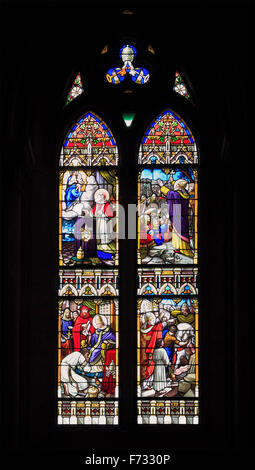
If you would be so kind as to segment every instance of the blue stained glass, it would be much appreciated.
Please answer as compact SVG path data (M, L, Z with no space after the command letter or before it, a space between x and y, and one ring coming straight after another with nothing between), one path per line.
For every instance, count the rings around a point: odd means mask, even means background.
M71 131L68 135L68 138L71 138L72 137L72 133Z
M139 177L139 197L144 211L148 206L148 201L152 201L156 206L147 218L141 211L138 233L141 243L136 251L139 253L138 266L156 264L160 269L153 268L139 269L138 296L145 295L148 299L139 299L138 304L137 374L138 406L138 424L193 423L190 418L189 397L197 401L196 407L199 401L198 378L198 312L195 286L198 267L190 268L190 264L197 264L197 207L194 201L197 197L197 169L189 167L198 161L195 141L185 122L173 112L164 110L146 130L139 150L138 161L140 166ZM174 326L178 342L188 340L182 350L171 343L171 350L167 346L168 337L162 346L167 354L170 366L165 376L166 380L159 384L155 378L157 374L157 365L152 369L149 355L146 350L149 344L148 323L159 326L162 321L162 331L159 335L163 338L170 329L169 325ZM160 223L155 216L161 200L166 202L169 186L178 198L177 192L188 199L189 208L185 214L186 223L178 221L180 235L175 239L177 232L171 224L163 211ZM172 380L178 380L177 393L173 396L177 403L172 403ZM170 415L168 420L155 418L156 414L161 415L163 406L167 407L164 413ZM198 421L198 410L194 408L194 425ZM186 400L187 407L181 411L181 400ZM177 219L184 217L183 205ZM159 297L153 303L152 291ZM181 238L186 239L183 250ZM193 381L192 387L187 385L189 380ZM170 406L165 400L171 397ZM182 237L187 226L187 236ZM149 353L157 355L157 349ZM151 163L153 167L150 172L148 167ZM176 415L177 405L180 420ZM166 254L169 246L171 255ZM175 263L179 268L172 268ZM159 395L162 402L156 399ZM173 216L169 209L169 217ZM167 266L162 269L164 262ZM154 135L149 139L153 131Z
M64 144L64 146L67 146L69 141L67 139Z
M75 237L71 234L64 234L62 240L63 242L68 241L70 242L75 241Z
M186 294L190 294L191 292L190 287L189 286L185 286L184 293Z
M181 170L176 170L175 173L172 174L173 180L176 181L179 179L184 179L188 181L189 183L190 179L186 176L185 172L184 174ZM194 176L192 171L189 167L188 171L192 180L194 181Z
M125 79L126 74L130 74L133 82L139 84L144 84L149 80L150 76L148 70L144 68L134 68L133 61L137 54L136 49L132 46L128 45L124 45L119 51L119 55L123 62L122 68L110 68L107 73L106 77L109 82L113 84L117 84L121 82Z
M151 288L148 286L147 285L146 292L148 295L152 295L154 294L150 292Z
M109 260L111 259L113 255L111 253L107 253L100 250L97 250L97 254L100 259L105 259Z

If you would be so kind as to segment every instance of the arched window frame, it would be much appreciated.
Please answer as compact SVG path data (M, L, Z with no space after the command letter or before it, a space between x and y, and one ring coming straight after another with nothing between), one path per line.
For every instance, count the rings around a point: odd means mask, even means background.
M150 123L141 141L138 158L138 204L140 204L140 211L138 208L138 232L137 257L138 283L137 348L137 352L138 420L138 424L199 424L199 393L198 366L199 330L198 303L198 206L199 199L198 190L199 152L193 134L181 116L174 111L172 106L159 113ZM194 213L195 222L193 238L194 246L194 263L190 264L177 263L175 259L173 263L167 262L151 264L143 264L141 257L140 231L141 223L141 189L142 185L141 174L143 170L148 169L152 171L176 170L180 173L190 168L195 176ZM194 391L193 398L181 398L180 395L171 393L176 388L171 386L172 382L176 386L175 380L171 377L166 383L166 377L160 379L166 388L165 395L152 395L149 389L155 386L161 389L163 385L155 383L155 367L147 364L154 364L152 355L155 351L154 336L158 338L162 333L156 330L156 325L151 329L156 331L148 338L148 329L143 333L142 319L144 319L148 308L158 311L156 305L163 305L163 301L174 302L169 299L175 299L180 303L186 301L194 311L194 332L195 332L193 349L195 365L189 366L194 369L195 375L194 380ZM165 113L170 111L172 118L182 125L184 136L191 137L190 141L194 143L190 162L187 157L185 163L179 164L170 150L174 142L171 136L169 149L166 141L157 157L158 161L152 162L143 159L143 145L150 134L155 137L157 133L154 129L158 122L163 122ZM161 280L164 270L172 273L174 285L172 283L170 292L164 292ZM192 277L193 284L190 295L184 295L186 283L181 284L181 277L186 277L189 270ZM146 270L149 274L150 291L146 293L146 284L143 285L143 279L146 275ZM150 303L151 307L147 306L143 310L143 302ZM169 356L171 365L175 357ZM177 328L184 319L177 321ZM169 348L164 345L166 351L170 354ZM152 378L151 384L147 383ZM147 154L151 154L149 148ZM146 381L146 375L150 375ZM169 282L164 285L170 286ZM169 371L170 377L173 372ZM148 339L142 341L143 337ZM185 150L182 142L181 146ZM155 244L155 239L151 243ZM151 233L151 229L147 234Z
M119 322L118 318L119 310L119 243L118 236L119 224L118 205L119 195L118 172L118 146L108 126L96 113L88 111L81 114L68 128L62 141L59 159L58 175L59 201L58 217L59 221L59 260L58 329L58 424L78 425L114 425L118 424L119 371ZM67 210L67 201L63 190L67 196L68 181L76 175L76 179L83 176L85 180L79 184L81 195L77 196L79 202L87 190L86 183L93 191L93 198L95 193L93 186L97 185L99 189L109 183L112 193L111 198L108 197L105 204L107 219L115 214L115 252L111 255L100 251L100 233L98 227L105 219L97 214L98 205L96 199L92 209L92 199L82 203L85 209L86 204L91 206L86 216L86 223L92 221L88 228L91 232L88 240L77 242L81 245L74 258L70 258L74 266L71 270L63 258L62 221ZM104 351L104 359L100 371L94 371L92 359L98 352L94 349L100 347L100 356L104 332L102 337L94 322L96 315L105 321L107 341L111 341L110 350ZM86 360L89 370L84 371L88 387L84 388L84 377L79 381L76 371L71 363L75 354L80 363L81 354L85 354L81 339L85 339L87 352ZM78 315L72 325L72 332L68 341L69 347L63 350L63 324L62 319L67 308ZM88 311L89 318L86 323L90 322L89 335L85 336L79 326L79 320L82 314L83 307L89 307L93 314ZM97 155L96 145L102 143L103 155L110 156L102 162L92 156ZM92 255L83 251L83 244L86 249L95 238L96 252ZM68 154L64 149L74 145L75 161ZM111 270L104 262L103 254L111 258ZM68 366L73 381L64 375ZM112 196L114 204L113 213L110 203ZM88 177L93 178L94 183L89 185ZM104 143L112 145L112 151ZM74 212L74 205L71 199L71 207ZM96 225L93 221L93 214L96 218ZM77 241L75 228L74 236ZM67 367L66 361L71 362ZM64 185L63 178L67 179ZM113 281L114 287L109 283ZM63 288L66 280L67 285Z

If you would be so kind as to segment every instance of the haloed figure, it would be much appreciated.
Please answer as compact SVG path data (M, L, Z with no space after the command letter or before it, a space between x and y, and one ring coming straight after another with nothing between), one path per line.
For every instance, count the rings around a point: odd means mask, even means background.
M115 353L115 340L116 342L115 334L107 324L107 320L104 315L96 314L93 319L93 325L95 330L91 337L89 350L89 354L90 374L94 378L96 385L100 384L99 378L103 378L104 371L107 357L108 350L114 349L113 357ZM114 361L115 363L115 356Z
M153 378L154 366L153 354L155 349L155 345L158 339L162 340L162 325L160 322L156 323L156 315L152 312L146 312L144 316L144 322L141 327L141 343L140 354L141 372L141 376L142 386L143 390L150 389L152 388L152 382Z
M115 244L113 240L113 229L112 225L111 220L114 216L113 211L109 202L110 197L108 191L104 189L99 189L94 193L95 204L90 213L91 216L96 218L96 229L97 249L97 253L98 257L104 260L108 261L112 260L115 247Z
M169 190L170 189L163 185L161 187L161 191L166 197L168 205L169 211L169 218L171 222L173 227L172 236L172 244L175 252L179 252L184 255L188 257L194 257L193 253L190 246L189 221L189 193L186 189L188 182L184 179L178 179L174 184L174 188Z

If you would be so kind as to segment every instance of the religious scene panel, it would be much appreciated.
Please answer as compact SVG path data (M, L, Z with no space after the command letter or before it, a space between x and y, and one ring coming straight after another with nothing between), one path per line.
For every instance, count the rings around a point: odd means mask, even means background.
M198 163L198 156L196 144L193 136L189 128L177 114L169 110L168 110L159 115L146 131L139 149L138 163L143 165L153 164L151 165L166 164L194 164Z
M177 295L181 294L190 295L198 295L198 267L159 267L157 268L138 268L138 284L137 295Z
M66 169L59 172L59 262L60 266L73 267L81 267L89 264L96 265L102 264L111 266L118 265L118 201L119 195L118 178L115 170L96 170Z
M138 187L138 264L166 264L170 265L175 264L197 264L198 254L198 234L197 227L198 205L198 172L196 168L180 167L144 168L139 172Z
M119 342L118 299L100 298L82 298L69 299L65 298L58 299L58 397L64 399L88 399L93 398L102 400L112 398L118 398L119 392L119 367L118 354Z
M110 130L102 120L90 111L80 118L67 134L61 149L59 165L61 166L105 166L118 165L118 149L114 138Z
M138 397L146 398L184 399L198 398L198 301L196 296L184 296L158 297L142 297L138 298L137 319L137 389Z

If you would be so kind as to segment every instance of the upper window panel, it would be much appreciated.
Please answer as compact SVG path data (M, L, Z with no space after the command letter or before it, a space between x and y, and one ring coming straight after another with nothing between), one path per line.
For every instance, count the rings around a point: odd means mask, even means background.
M194 164L198 163L198 158L197 149L193 135L188 127L177 114L169 110L167 110L159 116L157 118L150 126L147 130L140 146L138 163L144 165L150 164L154 165L161 164Z
M118 165L118 149L112 133L103 121L99 117L92 113L88 112L80 118L78 122L74 125L67 135L61 150L60 161L60 166L114 166Z
M177 70L175 74L175 79L174 90L175 92L180 94L190 101L192 102L190 94L179 72Z
M71 88L69 93L68 93L65 105L67 105L72 101L75 99L84 92L84 90L81 77L80 72L79 72L76 77Z
M119 52L119 56L122 61L122 65L120 69L120 67L114 68L109 69L106 75L108 82L115 85L123 82L126 76L130 75L133 82L137 84L144 84L149 81L150 76L148 70L142 67L134 67L133 62L137 55L137 51L134 46L126 44L121 48Z

